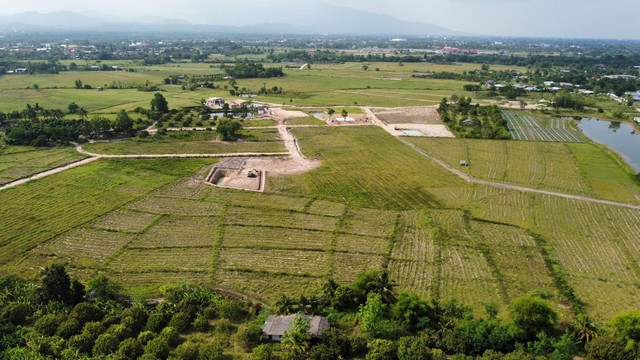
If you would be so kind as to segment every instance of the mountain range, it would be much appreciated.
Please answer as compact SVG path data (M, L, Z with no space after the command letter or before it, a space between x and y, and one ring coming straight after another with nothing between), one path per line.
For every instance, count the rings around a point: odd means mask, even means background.
M28 12L9 16L0 16L0 35L7 35L13 33L76 32L91 33L125 32L140 33L204 33L269 34L290 34L311 35L316 34L339 35L382 35L399 36L406 35L423 36L464 35L457 31L425 23L405 21L388 15L326 4L308 4L283 8L276 7L245 9L239 19L230 18L223 13L216 13L215 16L197 21L181 18L169 18L154 16L127 18L64 11L49 13Z

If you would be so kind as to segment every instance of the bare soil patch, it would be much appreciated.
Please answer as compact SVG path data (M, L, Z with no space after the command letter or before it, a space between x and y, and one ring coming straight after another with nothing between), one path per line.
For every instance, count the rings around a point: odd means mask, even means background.
M441 124L440 116L437 111L437 106L428 106L424 107L412 107L388 109L373 109L374 113L376 114L377 118L387 124Z

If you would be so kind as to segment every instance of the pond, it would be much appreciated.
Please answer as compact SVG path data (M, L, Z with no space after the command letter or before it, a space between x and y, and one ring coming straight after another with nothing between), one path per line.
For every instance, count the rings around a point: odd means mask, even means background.
M614 121L609 121L590 118L584 118L578 123L578 128L588 137L594 141L605 145L620 155L635 171L640 173L640 133L631 125Z

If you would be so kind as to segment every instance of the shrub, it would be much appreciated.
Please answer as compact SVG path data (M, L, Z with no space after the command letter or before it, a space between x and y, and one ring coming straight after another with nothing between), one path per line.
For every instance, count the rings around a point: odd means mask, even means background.
M137 338L141 345L145 345L156 336L155 335L153 332L149 331L144 331L140 333Z
M138 340L132 338L128 338L121 342L117 351L116 355L121 358L126 359L135 359L142 355L144 351L143 347Z
M83 324L87 322L99 321L103 318L103 313L101 309L97 306L93 304L85 302L81 302L74 307L70 314L70 317L76 318L79 323Z
M188 313L182 312L176 312L172 317L169 323L169 326L175 328L178 332L182 332L190 328L191 322L191 318Z
M144 350L144 354L152 355L156 358L161 359L165 359L169 356L170 348L168 341L163 337L158 337L151 340L145 345Z
M126 325L122 324L114 324L109 327L105 333L106 334L110 334L116 337L117 338L119 342L127 338L131 337L132 333L131 331Z
M242 348L246 351L251 351L253 347L257 346L260 342L262 337L262 331L261 327L255 324L250 324L250 325L242 327L238 330L236 337L237 341Z
M57 335L65 339L67 339L74 335L76 335L80 333L82 329L82 325L80 323L76 318L70 317L58 327L56 334Z
M56 314L46 314L38 319L34 324L34 328L43 335L52 336L55 334L60 323L63 319L63 316Z
M162 337L172 346L176 346L180 341L180 336L178 332L175 328L169 327L165 327L160 334L160 337Z
M243 319L247 314L246 304L240 301L236 300L223 300L218 305L218 315L222 318L228 319L232 321L238 321Z
M202 346L199 351L199 360L219 360L223 359L223 348L220 344L213 342L209 342Z
M197 360L199 357L199 349L198 345L192 342L185 342L176 348L175 352L178 359L183 360Z
M166 326L167 322L166 318L163 314L159 313L154 313L149 316L145 328L145 330L153 332L159 332Z
M218 316L218 309L216 305L214 304L212 304L205 308L203 313L206 318L210 320L213 320L217 318Z
M27 319L33 312L33 308L31 305L22 303L11 303L5 310L3 316L13 323L15 325L23 325L26 323Z
M197 316L193 323L193 328L198 331L202 332L206 332L209 328L210 327L208 319L203 316L204 315L201 315Z
M92 351L94 356L107 355L113 353L117 350L119 345L119 341L117 337L108 333L106 333L99 336L96 340Z
M72 336L68 341L68 346L76 348L82 353L89 354L94 346L95 338L86 332L80 333L82 334Z

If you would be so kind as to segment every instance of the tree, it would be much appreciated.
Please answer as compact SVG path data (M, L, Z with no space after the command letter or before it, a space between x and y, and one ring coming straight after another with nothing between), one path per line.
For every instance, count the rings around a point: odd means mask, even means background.
M329 116L329 120L332 117L335 112L336 111L332 108L329 108L327 112Z
M628 95L625 99L625 103L628 107L632 107L634 103L634 98L630 95Z
M513 322L522 332L526 338L530 340L535 338L536 334L543 332L548 333L554 329L558 318L557 314L545 300L529 295L514 300L509 306L510 315Z
M83 84L81 80L76 80L74 84L76 89L81 89L83 88Z
M81 116L79 117L84 120L86 120L88 116L88 112L86 108L85 107L81 107L76 110L76 113Z
M164 96L160 93L155 93L153 98L150 103L152 112L156 112L160 114L164 114L169 112L169 108L168 103Z
M431 350L429 347L429 339L424 336L411 336L400 338L397 342L397 356L399 360L433 360L433 355Z
M574 319L572 325L575 335L583 342L587 343L594 339L598 335L597 328L593 321L588 315L584 314L577 314Z
M376 293L369 293L365 304L361 305L358 314L358 318L363 329L374 335L380 331L380 323L384 316L385 310L385 306L380 295Z
M345 109L343 109L341 113L343 118L346 118L348 115L348 111Z
M110 130L111 126L111 122L107 118L99 116L94 116L89 122L94 134L98 139L102 137L106 134L106 132Z
M68 113L71 114L77 114L77 113L80 108L75 102L71 102L68 106Z
M40 298L42 302L47 303L51 301L60 301L66 304L73 305L79 303L84 295L84 286L76 280L72 281L67 273L64 265L60 264L54 264L41 271L42 280L41 278Z
M121 288L119 285L111 281L104 275L100 275L88 281L88 292L89 296L95 299L106 301L107 300L115 300L120 292Z
M237 139L237 134L242 128L241 123L235 120L223 118L224 119L219 119L216 127L216 131L220 134L223 141L232 141Z
M307 352L311 338L308 332L310 328L310 324L309 320L300 315L297 315L294 320L291 328L289 331L285 331L281 341L282 349L294 358L298 357Z
M121 133L125 135L130 135L133 129L133 121L130 117L125 110L120 110L117 114L116 118L113 124L114 130Z
M396 350L394 342L389 340L379 339L374 339L369 346L369 351L364 359L369 360L396 360Z
M369 66L367 65L362 65L362 69L365 71L367 71L369 68Z
M636 352L640 352L640 311L634 310L629 310L631 311L624 312L616 316L610 323L610 325L613 330L616 337L626 343L626 350L635 350Z

